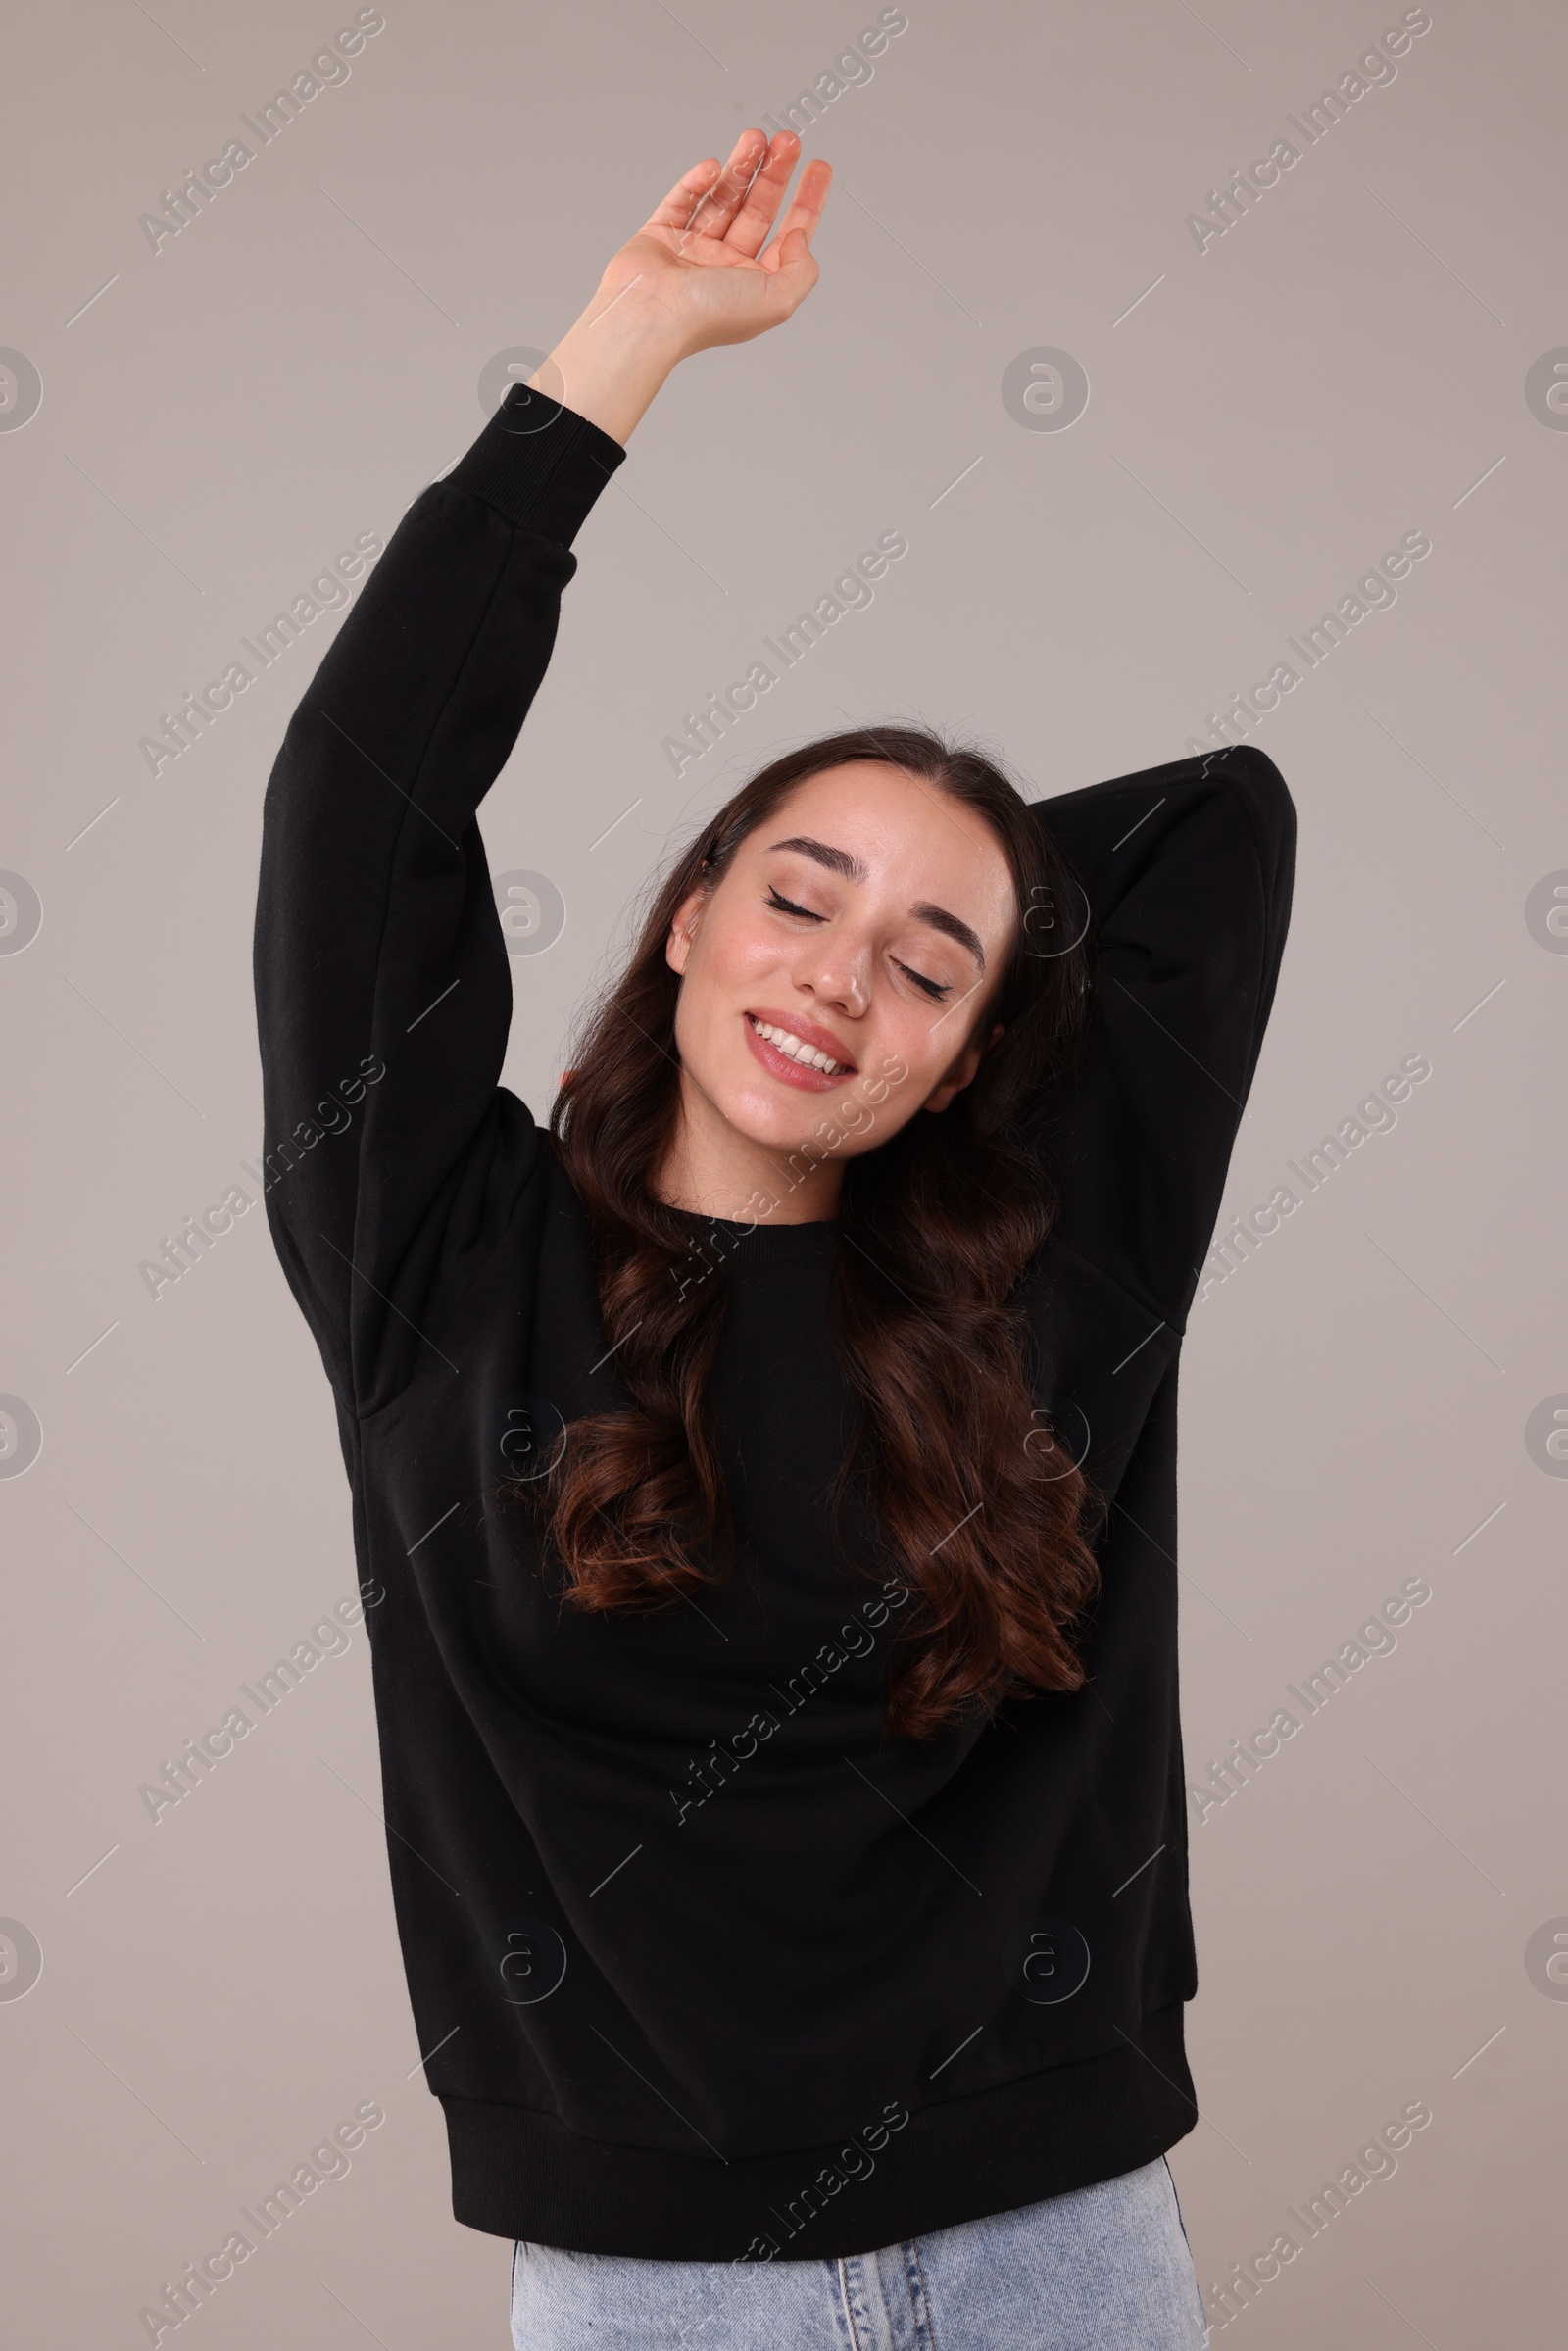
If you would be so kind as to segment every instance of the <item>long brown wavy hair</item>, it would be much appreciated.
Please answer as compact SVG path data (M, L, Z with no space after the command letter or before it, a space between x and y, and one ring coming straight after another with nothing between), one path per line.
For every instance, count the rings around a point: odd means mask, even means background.
M681 905L720 881L738 846L804 780L849 761L886 761L974 810L992 829L1011 866L1021 915L1011 955L977 1017L984 1030L1004 1025L972 1082L941 1116L917 1114L887 1142L845 1161L831 1313L833 1342L858 1407L857 1431L834 1491L834 1526L853 1480L860 1480L879 1556L858 1563L906 1584L912 1597L891 1655L888 1731L924 1739L1014 1695L1078 1689L1084 1678L1073 1638L1097 1589L1087 1482L1041 1427L1019 1282L1050 1230L1055 1202L1027 1142L1029 1125L1073 1062L1086 1026L1090 967L1068 910L1082 899L1059 853L1006 777L985 757L917 726L852 730L804 744L762 769L699 832L657 890L623 972L590 1015L551 1116L555 1148L588 1213L603 1327L632 1405L571 1422L552 1473L528 1494L565 1571L562 1598L590 1612L667 1605L733 1571L733 1530L708 1385L725 1311L723 1267L693 1281L693 1226L653 1194L680 1107L674 1026L680 980L665 961L665 941Z

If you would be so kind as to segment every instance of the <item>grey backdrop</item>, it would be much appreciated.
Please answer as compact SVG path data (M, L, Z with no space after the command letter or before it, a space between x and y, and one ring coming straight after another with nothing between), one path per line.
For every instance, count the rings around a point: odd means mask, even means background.
M1299 1207L1210 1270L1187 1339L1183 1430L1184 1700L1201 1984L1190 2027L1203 2119L1173 2158L1205 2293L1259 2258L1227 2325L1256 2348L1555 2343L1568 1958L1560 1745L1568 1404L1558 1178L1568 862L1554 647L1568 405L1562 262L1564 20L1544 4L1437 1L1391 70L1357 67L1398 7L1125 0L1095 9L907 5L906 26L835 71L876 7L605 0L569 11L387 0L383 26L266 142L243 128L355 10L84 0L15 25L2 158L12 265L0 318L5 634L13 670L0 913L11 1156L0 1413L9 1802L0 1930L9 2339L106 2350L150 2339L139 2314L364 2103L386 2118L201 2310L206 2350L506 2343L507 2246L451 2222L441 2121L419 2073L389 1901L363 1628L173 1805L142 1793L355 1588L347 1493L325 1381L252 1206L172 1283L145 1272L183 1222L253 1182L260 1113L248 964L262 789L288 715L342 612L323 612L173 759L141 748L362 534L384 538L480 427L486 365L563 332L610 255L688 164L818 88L806 149L835 163L815 294L781 333L681 369L583 534L554 668L484 821L493 869L546 875L565 906L560 938L517 960L510 1084L545 1113L571 1015L670 836L779 746L854 717L912 712L982 737L1042 796L1170 758L1283 661L1300 680L1248 729L1287 773L1301 816L1296 923L1221 1223L1294 1189ZM663 740L884 531L909 552L734 731L677 776ZM1300 1727L1228 1794L1208 1769L1284 1708ZM179 226L165 198L239 137L253 158ZM1390 600L1355 588L1407 533L1431 541ZM1389 1119L1356 1108L1409 1055L1431 1065ZM1228 212L1214 199L1285 139L1298 157ZM1389 1642L1356 1631L1411 1579L1428 1592ZM1357 2153L1409 2104L1432 2117L1390 2161ZM1343 1129L1343 1161L1311 1191L1288 1166ZM1344 636L1310 665L1288 648L1329 612ZM1306 1679L1340 1654L1343 1685L1308 1712ZM1344 2207L1308 2235L1307 2202L1336 2180Z

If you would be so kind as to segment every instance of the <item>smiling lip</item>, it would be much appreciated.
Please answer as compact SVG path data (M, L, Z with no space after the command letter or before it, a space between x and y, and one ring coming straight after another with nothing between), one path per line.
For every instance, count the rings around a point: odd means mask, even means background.
M795 1015L788 1016L766 1007L748 1011L743 1018L747 1041L754 1055L772 1076L807 1091L827 1092L855 1074L856 1065L842 1044L829 1032ZM797 1060L759 1033L758 1022L790 1035L840 1064L836 1072L830 1073Z

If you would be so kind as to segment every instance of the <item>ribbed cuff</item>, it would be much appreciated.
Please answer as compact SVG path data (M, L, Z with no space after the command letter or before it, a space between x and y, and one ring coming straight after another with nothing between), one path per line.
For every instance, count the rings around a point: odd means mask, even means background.
M626 456L626 450L596 425L543 392L514 383L487 426L446 479L485 501L510 521L568 547L606 484Z

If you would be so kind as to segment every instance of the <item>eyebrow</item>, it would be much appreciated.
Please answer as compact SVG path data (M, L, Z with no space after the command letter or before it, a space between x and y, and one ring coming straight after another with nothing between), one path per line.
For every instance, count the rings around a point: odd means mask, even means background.
M868 878L863 863L853 854L807 836L795 836L770 844L772 850L797 852L849 881L859 883ZM910 909L912 917L948 936L970 952L982 973L986 967L986 956L981 939L969 924L943 907L922 901Z

